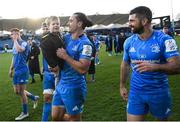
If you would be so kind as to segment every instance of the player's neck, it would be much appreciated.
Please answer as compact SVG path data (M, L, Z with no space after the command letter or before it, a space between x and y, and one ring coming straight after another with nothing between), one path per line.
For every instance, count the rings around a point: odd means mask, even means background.
M152 28L147 28L149 29L145 29L143 33L138 36L142 39L140 40L146 40L151 36L153 32Z
M84 30L81 30L77 31L73 33L72 34L72 39L75 40L79 38L79 35L80 37L83 33L84 35Z

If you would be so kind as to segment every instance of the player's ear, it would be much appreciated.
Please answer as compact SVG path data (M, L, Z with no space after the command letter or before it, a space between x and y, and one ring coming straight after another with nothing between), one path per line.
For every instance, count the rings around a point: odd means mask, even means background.
M143 26L147 25L148 23L148 19L147 18L143 18L141 21Z
M82 21L79 21L78 23L78 27L82 27L82 23L83 25Z

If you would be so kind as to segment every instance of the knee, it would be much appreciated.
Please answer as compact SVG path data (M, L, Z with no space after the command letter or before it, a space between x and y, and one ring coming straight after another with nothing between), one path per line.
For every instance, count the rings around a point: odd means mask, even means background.
M14 89L14 93L17 95L20 95L20 90L18 89Z
M24 91L22 91L20 90L18 94L18 95L22 96L26 96L25 95Z
M64 117L65 110L56 106L52 106L52 114L51 114L53 122L54 121L63 121L64 120L63 116Z
M20 92L16 90L14 91L16 95L20 95Z

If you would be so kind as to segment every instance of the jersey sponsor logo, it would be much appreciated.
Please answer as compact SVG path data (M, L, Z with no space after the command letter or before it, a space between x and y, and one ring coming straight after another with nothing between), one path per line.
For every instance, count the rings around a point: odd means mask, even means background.
M160 48L158 44L153 44L151 47L151 51L155 53L159 53L160 52Z
M131 60L132 65L133 64L138 61L140 61L152 63L159 63L160 61L160 59L156 60L146 60L143 59L139 60Z
M179 52L174 52L169 55L171 56L180 55Z
M91 56L92 54L92 47L89 45L83 45L83 48L82 55Z
M133 47L131 47L129 51L130 52L136 52L135 48Z
M80 109L76 106L72 109L72 111L76 111Z
M170 39L165 41L166 52L168 52L177 51L177 47L178 48L176 44L176 41L174 39Z

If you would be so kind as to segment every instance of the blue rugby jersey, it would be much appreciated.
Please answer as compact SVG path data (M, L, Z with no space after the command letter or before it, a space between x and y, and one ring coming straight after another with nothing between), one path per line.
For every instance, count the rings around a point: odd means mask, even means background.
M168 79L166 74L162 72L144 72L140 73L136 70L135 66L134 61L146 61L146 62L162 64L167 62L167 59L172 57L175 56L179 56L178 47L175 40L171 37L167 35L166 35L160 31L153 31L152 35L146 40L142 40L135 34L130 37L125 41L124 46L124 52L123 61L129 62L131 66L132 70L132 75L130 81L130 92L140 93L142 94L157 93L162 92L168 90Z
M12 51L13 55L13 63L14 71L16 74L20 74L24 72L27 72L28 70L27 64L26 64L28 56L29 51L29 47L27 43L28 42L26 42L23 40L19 41L18 40L18 44L24 49L26 49L22 52L17 52L14 46L13 47L13 53Z
M78 61L81 59L86 59L90 61L91 60L92 50L92 45L90 41L89 40L86 35L81 35L77 40L73 40L71 37L71 34L68 34L64 36L64 40L66 48L66 51L69 56L75 60ZM85 76L80 74L75 70L66 62L64 62L64 66L62 70L61 71L61 79L60 84L69 87L76 87L81 86L81 85L86 83L85 78Z

